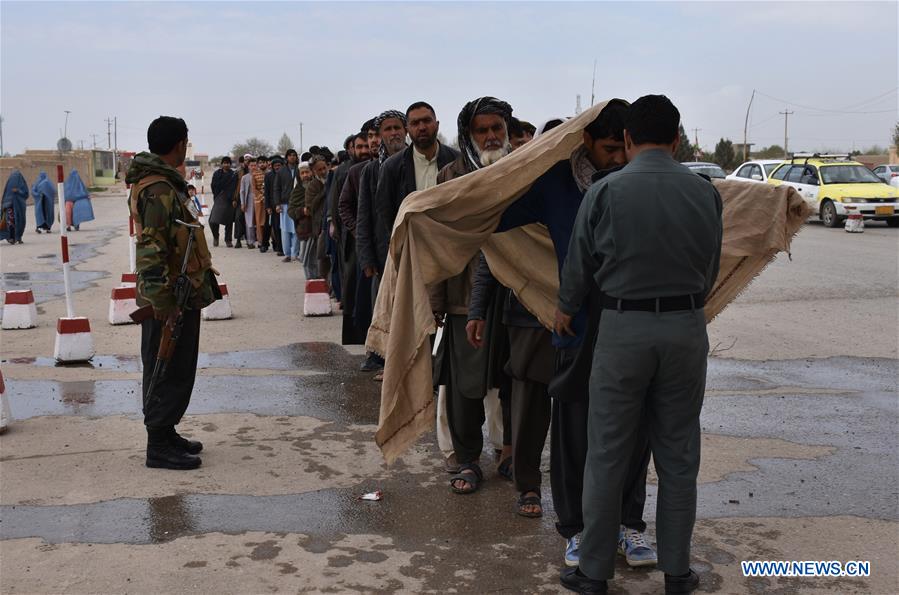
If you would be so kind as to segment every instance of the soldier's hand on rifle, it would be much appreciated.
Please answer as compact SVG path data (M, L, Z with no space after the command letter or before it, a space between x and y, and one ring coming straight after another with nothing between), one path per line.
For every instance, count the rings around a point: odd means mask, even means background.
M372 266L365 266L363 270L364 273L367 278L371 278L375 276L377 274L377 270L376 267Z
M276 213L280 214L282 211L282 207L279 205L278 204L275 208Z
M438 328L442 328L445 323L445 313L433 312L435 323Z

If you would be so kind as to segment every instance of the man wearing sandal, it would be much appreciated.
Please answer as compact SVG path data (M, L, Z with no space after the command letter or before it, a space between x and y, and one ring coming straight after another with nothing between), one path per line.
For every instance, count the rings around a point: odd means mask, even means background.
M485 397L493 374L491 369L490 346L477 350L467 341L466 328L472 283L478 260L476 255L463 272L456 276L429 287L432 311L443 325L443 335L436 365L440 365L440 378L438 384L446 385L446 409L453 446L460 471L450 478L450 487L456 494L470 494L478 490L484 478L479 462L483 444L482 426L485 420ZM466 104L458 117L458 138L461 154L456 160L441 169L438 175L439 184L465 175L494 163L511 151L507 131L512 109L509 104L492 97L482 97ZM487 315L487 324L499 323L498 316Z

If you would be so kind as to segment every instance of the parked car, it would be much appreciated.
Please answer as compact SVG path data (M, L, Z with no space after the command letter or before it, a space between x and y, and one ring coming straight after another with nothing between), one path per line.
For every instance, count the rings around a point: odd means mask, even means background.
M891 227L899 227L899 189L888 186L870 170L862 164L839 155L797 155L790 160L777 167L770 176L769 183L773 185L787 184L797 189L814 210L813 217L817 217L828 227L839 227L848 215L859 213L867 220L884 220Z
M899 188L899 165L894 165L884 164L876 167L871 171L885 182L895 187Z
M713 179L725 179L726 175L723 169L714 163L704 162L686 162L682 164L696 172L703 174Z
M777 159L775 160L753 160L745 162L735 169L734 172L727 176L727 179L741 181L745 181L761 183L766 183L770 175L778 166L785 161Z

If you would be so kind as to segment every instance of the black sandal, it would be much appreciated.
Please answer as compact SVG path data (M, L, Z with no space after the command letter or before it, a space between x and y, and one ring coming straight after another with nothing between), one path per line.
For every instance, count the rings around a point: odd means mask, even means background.
M454 493L459 494L471 494L478 490L483 479L483 473L477 463L468 463L460 465L460 472L450 477L450 486ZM471 487L468 489L457 488L455 484L459 480L467 483Z
M498 466L497 471L499 475L508 480L511 481L513 480L513 459L510 455L502 461Z
M517 506L518 506L517 513L518 515L529 518L539 518L543 516L542 501L539 491L537 495L525 496L525 494L535 490L528 490L528 492L521 493L518 499ZM526 506L540 506L540 512L526 512L522 509Z

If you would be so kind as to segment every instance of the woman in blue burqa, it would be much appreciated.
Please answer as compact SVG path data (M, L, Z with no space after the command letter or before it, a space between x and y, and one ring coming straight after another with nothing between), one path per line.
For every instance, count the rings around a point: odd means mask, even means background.
M54 209L56 198L56 187L50 180L45 172L41 171L38 179L32 187L31 192L34 201L35 221L37 233L45 232L50 233L54 218Z
M0 240L5 239L11 244L21 244L26 224L26 202L28 195L28 185L20 170L13 170L4 188L0 208L2 212L2 221L0 221Z
M65 199L66 203L67 231L72 231L72 226L78 232L81 223L94 220L94 216L89 194L76 169L72 169L70 174L64 185Z

